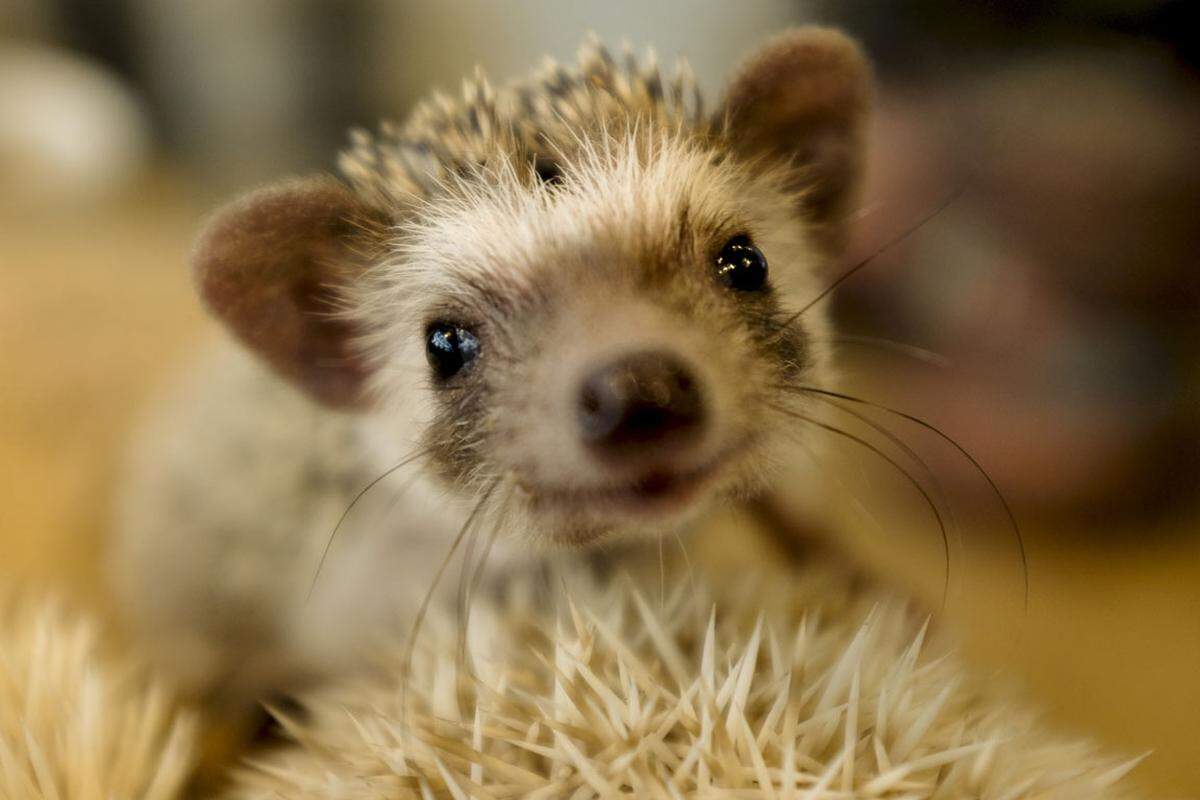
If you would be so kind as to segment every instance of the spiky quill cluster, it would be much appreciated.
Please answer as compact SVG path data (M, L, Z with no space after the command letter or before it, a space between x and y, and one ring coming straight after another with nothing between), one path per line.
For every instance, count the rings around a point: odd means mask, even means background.
M626 581L582 592L576 582L557 612L533 605L499 614L490 658L476 652L472 677L457 669L452 622L443 619L405 692L397 683L398 663L390 679L346 688L314 697L310 721L286 723L297 745L245 773L231 798L463 798L860 798L1096 799L1130 797L1121 779L1134 763L1104 758L1088 745L1054 736L1037 725L1031 715L973 682L951 657L931 657L925 629L896 604L846 598L846 586L827 576L810 574L755 583L753 591L721 590L683 580L667 601Z
M479 168L497 166L498 159L520 167L531 180L553 177L553 163L581 142L581 133L613 122L623 128L630 120L685 129L704 123L702 97L687 62L679 62L670 76L664 77L652 52L640 59L627 47L619 60L593 37L582 45L576 66L568 67L549 59L530 81L496 91L481 72L464 82L460 100L438 91L418 106L403 125L384 123L376 136L361 129L352 132L351 147L340 157L339 168L364 197L372 198L388 207L434 196L446 183Z
M112 662L102 654L95 625L69 615L60 605L34 598L0 599L0 797L24 800L168 800L179 797L192 765L192 723L174 712L168 693L147 683L145 675L126 664Z

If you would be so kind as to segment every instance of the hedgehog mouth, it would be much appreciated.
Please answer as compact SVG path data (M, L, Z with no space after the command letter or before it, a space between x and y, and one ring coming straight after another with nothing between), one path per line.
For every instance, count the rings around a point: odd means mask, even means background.
M563 488L543 486L529 489L530 497L537 505L556 510L588 516L653 518L675 514L689 507L729 473L730 468L749 447L750 442L746 441L722 451L700 465L682 469L668 465L657 465L646 468L631 480L592 487Z

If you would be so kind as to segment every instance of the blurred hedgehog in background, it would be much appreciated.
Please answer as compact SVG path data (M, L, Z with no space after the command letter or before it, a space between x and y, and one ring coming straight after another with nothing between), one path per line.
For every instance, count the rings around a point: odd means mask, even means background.
M94 627L44 600L27 596L0 604L0 797L27 800L180 800L213 796L231 800L365 800L382 797L587 798L613 796L712 798L772 797L1001 798L1008 800L1120 800L1139 796L1123 778L1137 762L1106 756L1087 743L1052 733L1019 705L969 674L904 606L885 596L850 592L845 575L826 569L780 570L753 552L735 575L668 563L669 595L652 568L604 582L580 570L549 603L544 587L526 573L501 600L479 604L494 635L462 657L457 622L447 608L434 611L410 671L404 646L384 651L376 677L346 679L308 695L279 721L289 742L258 754L228 774L204 773L206 792L184 789L197 752L191 718L172 713L170 698L143 672L105 656Z
M0 598L0 797L23 800L173 800L180 797L193 765L194 724L189 717L176 712L171 694L125 660L105 657L96 625L75 617L54 602L30 596Z
M496 611L496 633L489 652L473 654L470 672L457 667L456 622L447 614L433 621L408 686L400 686L403 653L392 655L384 677L336 686L306 698L304 718L281 718L295 745L266 755L241 772L226 800L405 797L574 798L625 797L703 798L1003 798L1010 800L1115 800L1136 796L1122 779L1141 759L1120 761L1083 742L1054 734L1018 704L968 674L902 605L879 595L855 595L834 571L777 571L746 577L691 581L678 571L669 597L658 596L657 576L598 584L583 577L565 582L557 606L519 601Z

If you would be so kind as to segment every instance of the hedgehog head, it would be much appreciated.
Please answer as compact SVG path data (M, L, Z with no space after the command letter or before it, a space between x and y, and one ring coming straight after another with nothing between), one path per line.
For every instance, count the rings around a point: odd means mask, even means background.
M820 290L814 274L840 247L857 177L869 91L869 71L857 46L836 32L812 28L783 33L747 60L715 110L707 113L685 65L665 78L651 58L617 57L588 41L573 68L550 63L528 81L494 92L481 75L466 83L460 101L435 94L402 125L384 125L376 136L358 131L340 163L345 182L322 178L295 180L254 192L218 214L202 235L195 259L199 287L209 306L265 362L324 404L363 414L382 453L419 452L431 476L467 497L505 497L504 510L521 515L519 528L541 541L575 544L677 525L718 497L761 490L792 439L791 387L822 382L828 371L821 312L805 306Z

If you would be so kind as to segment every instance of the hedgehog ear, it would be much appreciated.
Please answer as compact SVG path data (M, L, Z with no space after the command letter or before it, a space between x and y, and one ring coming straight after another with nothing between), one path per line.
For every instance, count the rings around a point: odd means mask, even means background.
M790 166L790 186L801 193L802 212L829 246L837 248L845 237L845 223L862 170L865 131L872 88L871 68L858 45L837 30L804 26L771 39L745 61L728 88L720 121L737 151L749 159L764 158Z
M198 290L209 309L245 344L271 367L324 404L336 407L356 407L365 404L364 386L369 370L364 356L356 350L357 326L336 313L340 292L367 266L363 248L366 231L376 228L381 216L341 183L325 177L290 180L252 192L219 210L204 227L191 258Z

